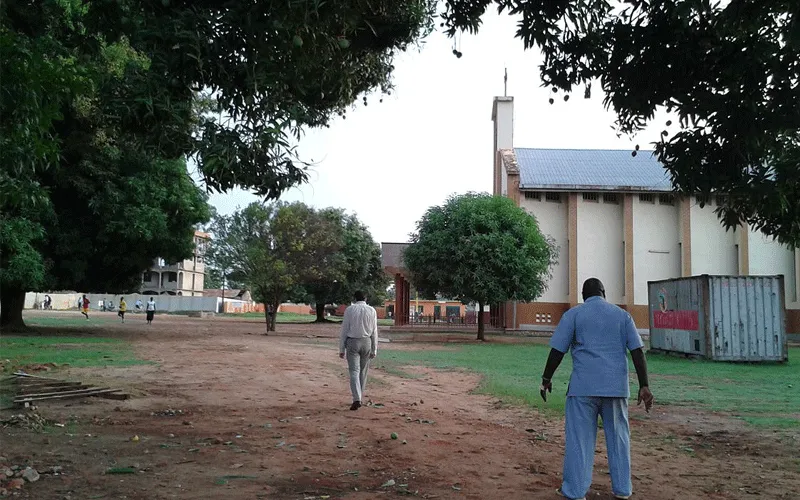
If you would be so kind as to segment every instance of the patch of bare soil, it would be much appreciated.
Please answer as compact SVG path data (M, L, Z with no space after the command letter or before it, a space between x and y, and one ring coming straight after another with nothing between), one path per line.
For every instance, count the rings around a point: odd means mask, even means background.
M20 498L53 499L168 499L251 498L288 499L369 499L405 496L433 499L557 499L563 453L563 420L541 415L532 409L509 406L493 398L471 394L479 378L463 372L442 372L418 368L421 378L404 379L373 369L366 394L372 404L352 413L345 364L336 354L336 325L279 325L275 335L265 336L259 322L159 316L151 327L133 321L92 333L131 339L140 355L156 364L102 369L71 369L66 376L126 389L135 396L126 402L91 399L41 404L38 411L48 419L65 425L38 432L19 425L1 429L0 465L29 466L46 471L59 466L60 474L48 474L16 491ZM658 407L648 416L639 408L631 408L635 499L709 498L713 499L800 498L800 466L796 435L761 431L719 414L693 412L685 407ZM600 432L593 485L588 499L612 499L603 440ZM380 350L414 348L411 343L383 343Z

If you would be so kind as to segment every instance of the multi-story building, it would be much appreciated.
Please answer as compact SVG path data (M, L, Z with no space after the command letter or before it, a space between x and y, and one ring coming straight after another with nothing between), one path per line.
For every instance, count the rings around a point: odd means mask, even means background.
M161 259L157 259L152 267L143 274L141 293L145 295L166 295L193 296L203 296L205 267L204 257L210 238L210 234L195 230L194 237L195 248L192 258L176 263L168 263Z
M580 290L584 279L595 276L604 282L608 300L628 310L640 328L649 327L648 281L704 274L725 275L784 275L787 332L800 332L800 303L798 293L800 253L744 225L728 231L721 224L713 210L725 202L724 193L702 201L696 196L681 197L674 195L668 173L650 152L640 151L634 157L629 150L571 150L518 148L513 144L513 97L495 97L492 115L494 126L494 193L509 197L536 218L541 231L554 240L559 249L559 255L546 291L537 301L525 304L506 304L504 313L506 328L525 328L532 325L555 324L569 307L582 301Z

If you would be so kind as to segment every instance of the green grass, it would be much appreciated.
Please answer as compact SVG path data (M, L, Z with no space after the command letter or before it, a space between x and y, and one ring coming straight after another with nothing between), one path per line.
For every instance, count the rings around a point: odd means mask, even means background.
M754 425L769 427L800 427L800 348L790 348L788 364L732 364L659 355L649 355L648 362L651 388L658 404L691 406L695 408L725 412ZM546 404L541 401L538 391L541 376L550 348L541 344L488 344L411 351L385 350L374 365L389 372L409 372L407 366L420 365L447 370L467 370L483 375L478 392L492 395L510 402L522 403L549 411L563 413L568 379L571 369L571 357L566 355L553 380L553 391ZM633 367L631 363L631 392L634 397L638 388Z
M112 323L117 323L120 321L115 317L101 316L93 315L90 311L90 320L88 321L79 312L74 312L75 316L69 316L63 315L59 316L47 317L33 316L35 317L27 317L24 319L26 326L57 327L76 327L74 326L89 327L99 325L104 325Z
M3 360L8 359L12 362L4 364L4 371L11 372L25 365L51 363L73 367L116 366L126 366L147 363L136 358L129 344L115 339L92 337L30 336L4 336L0 338L0 356Z
M281 312L277 313L276 323L283 324L311 323L316 319L315 315ZM253 318L264 319L264 314L251 312L252 313L227 313L220 315L225 317L246 318ZM381 326L392 326L395 322L391 319L379 319L377 323ZM338 323L342 321L341 317L332 316L328 318L330 321Z

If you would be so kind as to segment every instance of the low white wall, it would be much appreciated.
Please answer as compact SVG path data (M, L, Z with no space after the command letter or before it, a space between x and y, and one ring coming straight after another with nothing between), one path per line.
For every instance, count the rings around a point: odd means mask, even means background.
M125 297L129 311L134 312L136 299L141 299L144 304L148 301L150 297L154 297L157 311L165 312L188 311L198 311L217 312L221 299L217 297L196 297L165 295L156 296L135 294L121 295L97 294L86 294L90 301L90 310L100 311L99 301L104 300L112 301L116 311L121 297ZM83 295L79 293L51 293L52 305L53 310L78 310L78 299ZM40 308L46 294L38 292L28 292L25 298L25 309Z

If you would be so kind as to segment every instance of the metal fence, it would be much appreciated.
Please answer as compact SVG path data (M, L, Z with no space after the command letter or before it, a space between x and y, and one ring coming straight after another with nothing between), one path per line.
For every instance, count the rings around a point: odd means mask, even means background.
M478 323L478 318L476 313L472 312L464 315L449 315L451 316L437 315L411 314L403 326L408 327L433 328L464 328L477 329ZM485 327L498 328L502 327L494 316L490 317L488 314L485 320Z

